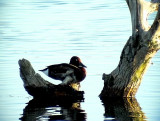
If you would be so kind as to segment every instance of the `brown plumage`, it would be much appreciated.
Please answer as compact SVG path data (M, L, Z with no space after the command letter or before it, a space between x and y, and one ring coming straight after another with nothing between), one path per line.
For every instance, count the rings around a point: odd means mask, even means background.
M47 66L48 67L42 70L39 71L41 71L47 75L48 76L52 78L57 80L61 80L62 82L62 84L68 84L72 83L81 82L86 76L86 69L85 71L86 66L82 63L79 57L75 56L74 56L70 59L70 63L68 64L66 63L58 64Z

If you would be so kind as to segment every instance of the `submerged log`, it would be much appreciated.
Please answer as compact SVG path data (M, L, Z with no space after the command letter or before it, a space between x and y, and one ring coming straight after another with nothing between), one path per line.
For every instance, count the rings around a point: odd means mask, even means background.
M143 76L150 64L150 62L152 58L160 48L160 9L158 1L154 0L151 0L154 2L148 2L144 0L126 0L127 3L131 14L132 28L132 36L130 36L125 46L124 47L120 57L120 61L116 69L114 70L109 74L103 74L104 86L103 90L101 92L100 97L108 96L109 97L134 97L141 83L142 79ZM149 15L156 11L158 11L154 21L152 25L151 26L149 25L147 20Z
M40 99L51 98L49 99L54 98L71 98L76 99L83 100L83 96L84 92L79 90L80 83L76 84L75 83L70 85L57 85L53 84L48 81L47 81L40 76L40 74L36 73L33 68L29 61L25 59L21 59L23 60L19 60L20 72L20 76L24 83L24 87L27 92L35 98L42 98Z

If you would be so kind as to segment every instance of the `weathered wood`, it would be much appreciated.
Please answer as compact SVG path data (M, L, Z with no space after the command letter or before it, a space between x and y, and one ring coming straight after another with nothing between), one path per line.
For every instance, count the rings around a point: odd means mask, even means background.
M126 0L127 3L130 10L132 23L132 35L128 40L125 46L124 47L120 57L120 61L116 69L111 72L110 74L103 74L104 86L104 87L100 95L100 97L106 96L113 97L134 97L141 82L143 76L150 64L151 59L156 53L160 48L160 12L159 3L155 3L147 2L143 0ZM150 26L147 21L148 15L157 10L158 10L157 15L152 25Z
M75 85L77 84L65 85L56 85L49 82L45 80L37 73L36 74L32 66L28 60L24 59L20 60L19 59L20 72L20 76L22 79L24 83L24 87L28 93L34 97L35 98L53 98L57 97L61 98L67 97L74 98L82 100L84 92L83 91L79 91L79 87L80 84Z

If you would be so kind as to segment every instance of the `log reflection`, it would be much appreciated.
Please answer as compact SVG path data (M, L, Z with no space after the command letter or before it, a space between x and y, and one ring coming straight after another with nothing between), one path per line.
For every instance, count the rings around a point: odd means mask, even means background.
M109 118L114 119L120 121L142 121L146 120L146 116L145 115L142 111L141 108L138 103L136 99L137 98L103 98L102 101L104 105L105 109L104 117L105 115L105 120L108 120Z
M80 102L73 102L67 99L58 99L46 101L41 101L36 99L32 99L34 100L29 101L28 105L24 108L23 115L20 119L20 120L25 121L45 120L59 120L64 121L62 120L79 121L85 121L86 119L86 115L85 111L81 109L80 104Z

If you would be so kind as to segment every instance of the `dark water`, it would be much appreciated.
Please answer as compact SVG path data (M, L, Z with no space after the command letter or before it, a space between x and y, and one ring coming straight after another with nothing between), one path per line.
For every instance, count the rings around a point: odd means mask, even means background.
M148 70L144 77L135 99L119 99L105 100L101 101L98 96L101 91L103 86L102 75L104 73L110 73L117 66L122 48L131 34L130 14L127 5L125 1L119 0L110 1L104 0L85 0L80 1L38 0L1 0L0 3L0 79L0 121L33 120L71 120L104 121L118 120L122 121L135 120L139 120L158 121L160 117L159 115L160 109L160 61L160 53L159 51L152 60L153 63ZM38 71L48 65L64 62L69 62L70 57L74 55L79 56L87 67L87 77L81 84L81 90L85 90L85 100L82 102L69 102L61 103L52 101L52 103L40 102L32 99L23 88L23 84L19 74L18 60L22 58L28 59L32 64L35 70L39 73L46 79L56 84L60 83L47 77ZM149 18L151 23L154 15Z

